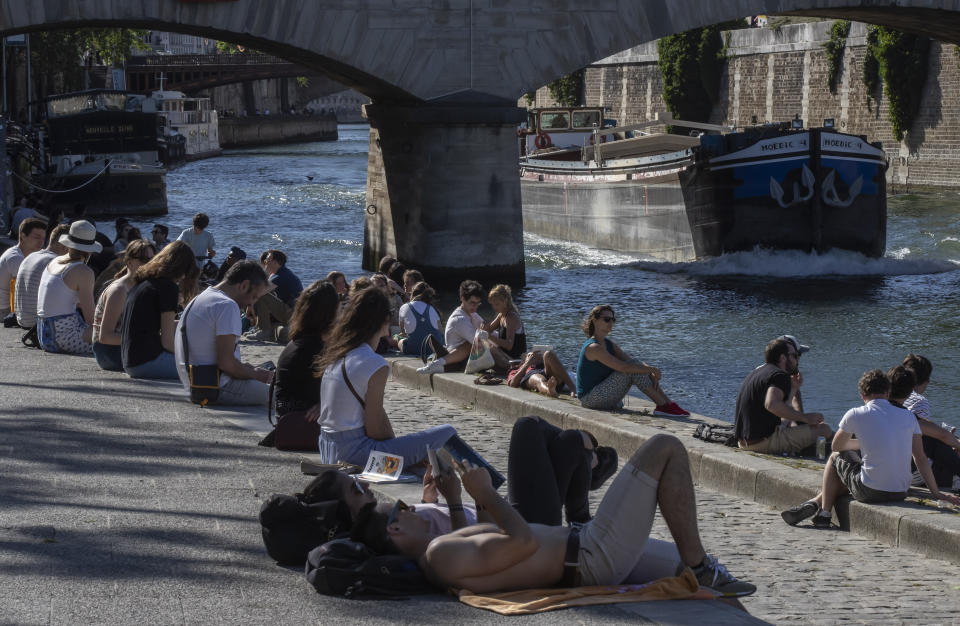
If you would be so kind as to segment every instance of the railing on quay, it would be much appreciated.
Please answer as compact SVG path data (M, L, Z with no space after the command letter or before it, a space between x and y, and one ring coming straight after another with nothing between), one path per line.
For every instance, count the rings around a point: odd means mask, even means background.
M210 66L275 65L293 65L288 61L272 55L260 54L217 54L213 55L147 55L130 57L127 61L127 68L149 66L180 66L187 67Z

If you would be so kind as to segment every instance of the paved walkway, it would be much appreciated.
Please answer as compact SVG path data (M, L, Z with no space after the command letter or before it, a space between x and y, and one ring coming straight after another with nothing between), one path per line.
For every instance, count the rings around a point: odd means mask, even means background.
M308 480L297 472L298 455L255 446L258 436L227 423L220 415L172 398L168 385L131 381L124 376L99 372L92 359L44 354L20 347L15 331L0 331L0 357L5 366L0 388L0 590L0 615L4 624L103 623L383 624L419 620L482 624L516 622L436 596L403 602L353 602L316 595L299 572L274 566L263 551L255 516L263 499L272 493L297 491ZM739 575L759 585L759 592L743 602L754 617L773 622L952 622L960 612L957 567L841 533L807 531L786 527L774 510L699 489L701 529L706 545ZM509 429L496 418L391 382L386 405L399 434L430 424L450 422L483 454L504 471ZM747 616L710 602L603 606L522 618L523 623L550 624L571 621L587 624L654 623L715 623ZM254 362L277 355L273 347L243 345L243 352ZM656 536L667 537L658 522Z

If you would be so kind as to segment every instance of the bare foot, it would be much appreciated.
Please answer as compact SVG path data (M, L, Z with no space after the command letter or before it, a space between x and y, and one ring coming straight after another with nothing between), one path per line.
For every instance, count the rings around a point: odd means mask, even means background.
M557 388L558 382L555 377L551 376L546 382L547 390L547 395L550 397L557 398L559 394L558 395Z

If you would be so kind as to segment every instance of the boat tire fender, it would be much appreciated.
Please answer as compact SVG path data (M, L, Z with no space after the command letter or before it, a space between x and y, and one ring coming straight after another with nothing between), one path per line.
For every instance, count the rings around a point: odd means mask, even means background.
M535 146L539 149L544 149L549 147L553 145L550 136L545 133L541 132L536 135L535 141Z

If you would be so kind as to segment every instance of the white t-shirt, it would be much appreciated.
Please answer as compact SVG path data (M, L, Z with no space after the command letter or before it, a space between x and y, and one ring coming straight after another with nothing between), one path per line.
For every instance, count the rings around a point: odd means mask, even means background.
M342 360L338 360L325 370L321 383L321 411L319 422L324 432L337 432L351 430L363 427L365 423L365 409L350 390L343 378ZM348 352L345 358L347 374L351 384L360 398L365 398L370 377L381 368L387 366L386 360L375 352L366 342Z
M406 335L411 335L415 330L417 326L417 313L423 317L425 309L429 308L429 322L433 328L439 328L440 315L435 308L422 301L415 301L403 304L400 308L399 313L400 323Z
M214 249L214 238L212 234L205 230L198 234L191 228L183 230L177 240L184 241L193 251L195 257L207 257L209 249Z
M847 410L838 427L848 433L855 434L860 444L860 453L862 460L861 479L864 485L876 490L898 493L907 491L911 483L912 436L921 434L917 419L910 411L893 406L886 399L875 399L862 406Z
M44 271L51 261L58 255L54 252L44 249L28 255L22 262L17 273L15 292L15 304L14 309L16 313L18 322L23 328L28 328L37 324L37 315L39 288Z
M476 332L481 326L483 322L482 318L479 314L475 313L468 315L461 307L457 307L448 319L445 329L445 346L448 351L452 351L464 343L472 343Z
M189 379L184 362L182 339L182 326L186 321L191 365L211 365L217 363L216 336L234 335L236 339L234 357L240 361L239 341L242 331L241 315L238 304L223 292L211 286L196 297L189 307L188 315L182 316L177 326L175 337L175 353L179 377L186 390L189 391ZM229 377L221 372L221 386L230 381Z
M9 248L0 255L0 312L5 314L10 311L10 285L12 281L16 279L20 265L24 258L23 251L17 246Z
M927 419L931 419L931 408L929 402L924 396L919 394L916 391L912 391L909 397L904 402L904 406L909 410L918 416Z

